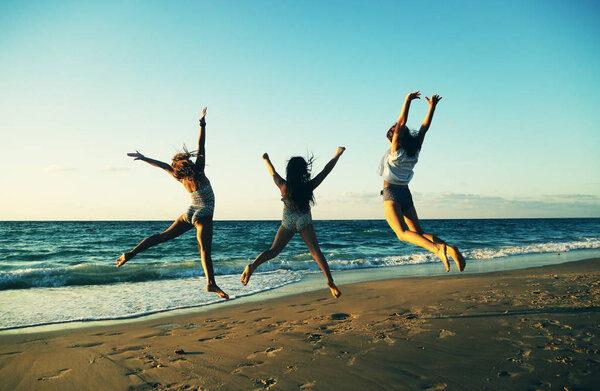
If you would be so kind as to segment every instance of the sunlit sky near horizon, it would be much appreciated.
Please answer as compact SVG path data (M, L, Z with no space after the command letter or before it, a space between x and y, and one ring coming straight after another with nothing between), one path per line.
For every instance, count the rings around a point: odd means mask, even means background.
M267 151L281 174L289 157L311 153L317 158L313 171L319 171L333 155L338 144L348 147L335 169L316 192L315 219L382 219L381 179L375 170L387 146L385 132L395 121L408 91L443 95L424 145L411 187L420 218L585 217L600 217L600 22L600 3L593 1L378 1L272 1L4 1L0 2L0 220L173 220L187 208L190 200L183 187L160 170L125 156L136 149L148 156L167 162L185 144L194 149L198 133L197 121L203 106L207 106L207 172L217 197L215 219L279 219L283 205L260 156ZM427 111L425 98L412 105L408 125L416 129Z

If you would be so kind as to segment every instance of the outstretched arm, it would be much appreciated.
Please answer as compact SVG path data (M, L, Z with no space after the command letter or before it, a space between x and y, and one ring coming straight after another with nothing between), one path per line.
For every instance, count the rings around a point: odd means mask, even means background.
M313 190L317 188L327 176L333 169L340 157L346 149L345 147L338 147L336 153L333 158L329 161L320 173L311 180Z
M407 94L403 107L397 122L394 131L392 138L392 148L394 151L399 148L399 142L402 138L403 134L407 129L405 126L406 124L410 107L411 101L415 99L420 99L420 93L421 92L418 91Z
M415 99L420 99L420 93L421 92L418 91L407 94L407 95L401 112L397 123L397 129L405 125L406 124L409 111L410 107L411 101Z
M136 153L127 153L127 157L128 156L136 158L133 160L141 160L151 165L162 169L166 171L170 174L173 175L173 171L172 166L168 164L157 160L146 157L143 154L139 153L136 149Z
M442 99L439 95L435 94L431 98L426 97L427 102L430 104L429 110L420 128L418 136L419 144L422 145L425 135L429 128L438 102Z
M204 171L205 165L205 150L206 128L206 123L205 119L207 108L205 107L202 112L201 118L199 120L200 130L198 142L197 155L195 165L197 171Z
M274 182L279 189L282 190L282 188L285 184L285 180L277 173L267 153L263 153L262 157L265 162L267 166L267 168L274 181Z

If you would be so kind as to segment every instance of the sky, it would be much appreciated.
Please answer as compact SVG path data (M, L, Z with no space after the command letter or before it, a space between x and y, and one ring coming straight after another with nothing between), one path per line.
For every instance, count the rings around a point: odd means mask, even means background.
M315 219L384 219L377 166L388 145L384 134L397 118L407 92L420 90L425 97L435 93L442 95L416 167L411 189L420 218L600 217L600 71L600 4L595 1L276 1L0 1L0 220L175 220L191 202L183 187L161 170L125 156L135 150L166 163L184 144L193 149L197 142L199 112L207 105L207 173L216 195L215 220L280 219L283 205L260 155L267 151L279 173L284 174L286 161L293 156L315 155L313 174L318 173L341 145L348 148L331 174L316 191ZM413 103L407 124L417 129L428 108L424 98Z

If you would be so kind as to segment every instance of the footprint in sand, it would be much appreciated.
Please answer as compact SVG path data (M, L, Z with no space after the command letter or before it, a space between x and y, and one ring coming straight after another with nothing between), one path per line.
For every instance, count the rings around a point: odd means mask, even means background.
M351 315L346 313L335 313L331 315L331 319L334 320L344 320L350 317L351 317Z
M228 334L219 334L214 337L201 338L197 340L200 342L203 342L212 340L229 339Z
M267 317L269 316L265 317L261 317L254 320L255 322L259 322L264 320L271 319L271 317Z
M272 357L274 356L283 349L283 347L273 348L275 347L270 347L263 351L256 351L248 356L247 355L247 359L251 359L263 354L267 357Z
M430 385L426 385L422 387L422 390L427 391L439 391L444 390L449 386L445 383L438 383L440 384Z
M256 385L264 389L269 389L277 383L277 379L273 378L268 378L266 379L256 379L255 382Z
M389 345L393 345L395 342L396 341L383 332L378 332L374 337L374 342L376 342L376 343L381 341L385 342Z
M322 337L322 335L314 333L308 333L308 335L307 340L311 343L315 344L321 341Z
M293 372L297 370L297 367L294 365L288 365L285 370L284 374L287 374Z
M450 330L442 329L439 331L438 338L445 338L450 336L454 336L456 334Z
M54 380L59 378L67 373L71 371L71 369L69 368L65 368L58 370L58 372L56 374L47 376L44 376L37 379L39 381L45 381Z
M316 381L314 380L310 382L308 382L299 386L299 389L303 390L308 391L312 390L316 385Z
M497 374L498 379L499 378L503 378L514 377L518 375L515 373L504 371L502 371Z
M272 357L273 356L280 351L284 349L282 347L276 348L275 348L272 347L265 350L265 353L268 357Z
M0 356L8 355L12 355L24 353L21 351L12 351L14 352L10 352L0 353Z

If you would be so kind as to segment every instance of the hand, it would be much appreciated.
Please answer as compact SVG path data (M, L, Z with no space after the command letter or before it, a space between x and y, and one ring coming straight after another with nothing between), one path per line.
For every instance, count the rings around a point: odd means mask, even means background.
M345 147L338 147L336 152L336 156L341 156L346 149Z
M443 98L436 94L432 95L431 98L427 97L426 98L427 102L431 105L435 105Z
M140 153L136 150L136 152L134 153L127 153L127 156L136 158L133 160L140 160L144 158L145 157L144 155Z
M420 95L421 95L419 91L414 92L410 93L409 93L406 98L408 100L420 99Z
M265 160L269 160L269 155L266 153L265 152L262 156L263 159Z
M199 122L201 126L205 124L206 123L205 119L207 108L208 107L204 107L203 111L202 109L202 114L199 120Z

